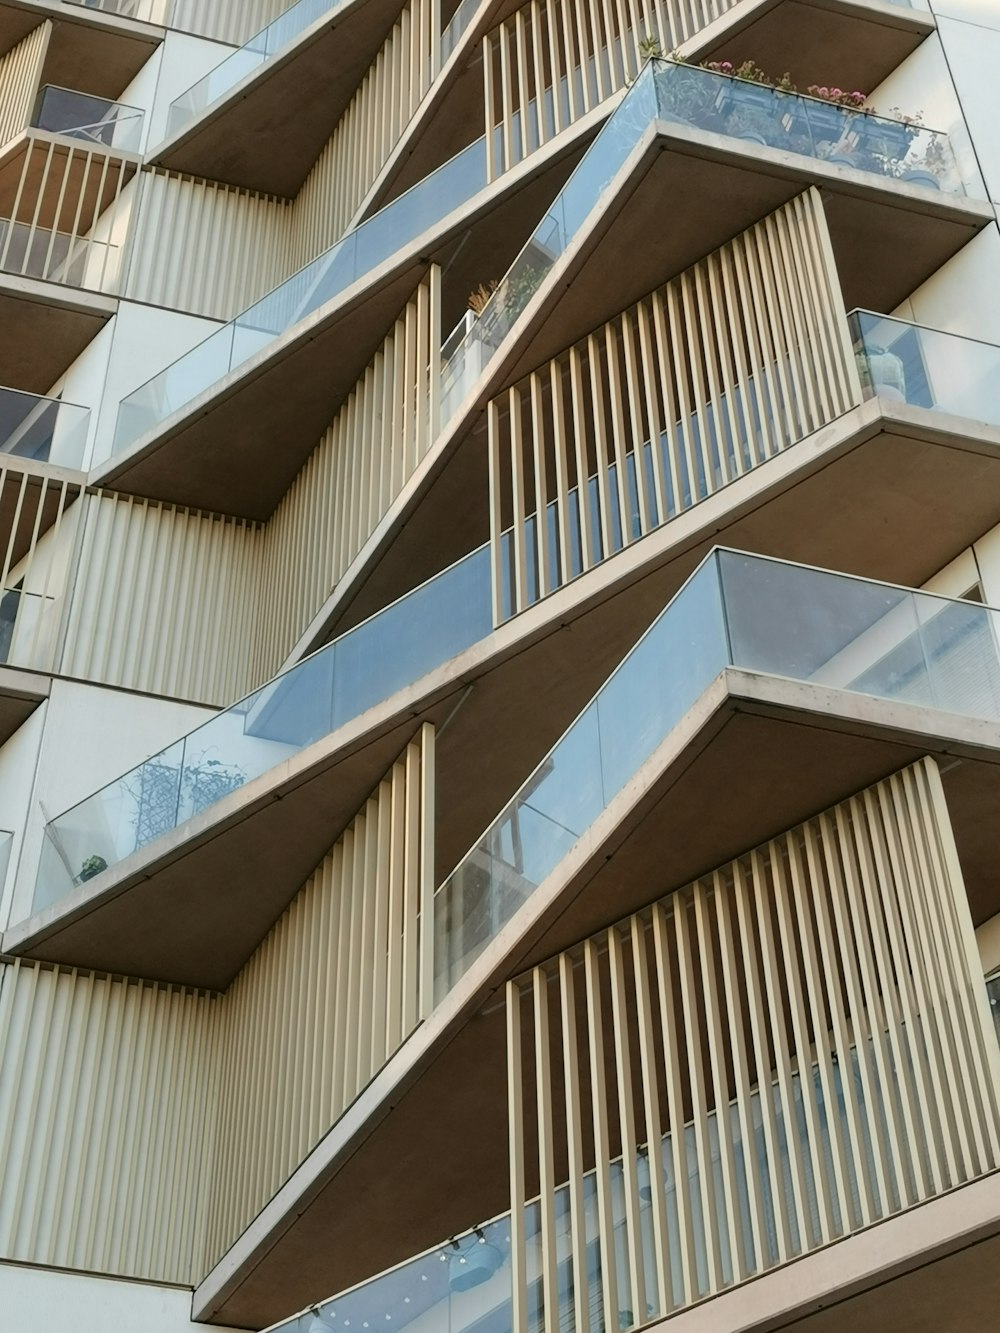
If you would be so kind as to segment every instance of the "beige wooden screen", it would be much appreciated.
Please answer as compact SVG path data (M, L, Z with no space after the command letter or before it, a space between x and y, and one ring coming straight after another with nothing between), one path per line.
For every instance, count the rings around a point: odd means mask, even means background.
M424 725L222 998L220 1100L214 1171L206 1199L209 1215L206 1269L216 1261L429 1011L432 934L423 924L432 920L434 793L434 728Z
M168 1282L193 1284L204 1239L198 1204L203 1188L213 1052L212 997L205 992L102 976L19 961L0 965L0 1246L0 1258Z
M423 928L433 917L434 728L423 726L223 995L18 961L0 968L0 1258L185 1285L198 1282L431 1009L433 933Z
M659 53L664 56L731 7L736 0L584 0L530 0L483 38L483 55L487 176L493 180L613 95L636 76L645 57L639 48L647 41L658 44Z
M968 905L937 766L927 758L622 922L507 986L515 1333L524 1333L531 1285L544 1297L547 1327L588 1328L588 1310L603 1305L605 1327L630 1327L684 1306L998 1167L1000 1064ZM599 1253L599 1279L588 1277L588 1246Z
M862 401L823 206L813 187L546 364L488 404L494 608L497 624L692 506Z
M297 269L328 249L343 235L435 76L440 63L441 14L439 0L408 0L340 119L335 130L294 202L292 224L292 270Z
M278 284L290 270L291 207L285 200L156 168L141 173L124 296L220 319L232 319Z

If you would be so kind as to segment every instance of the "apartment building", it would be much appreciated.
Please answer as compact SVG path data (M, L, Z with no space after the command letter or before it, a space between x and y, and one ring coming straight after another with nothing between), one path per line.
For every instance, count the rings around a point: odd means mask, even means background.
M679 1333L976 1333L997 1323L1000 1264L1000 911L994 819L1000 802L1000 168L994 89L1000 34L997 0L267 0L0 0L0 1331L183 1333L197 1326L307 1333L606 1333L667 1326Z

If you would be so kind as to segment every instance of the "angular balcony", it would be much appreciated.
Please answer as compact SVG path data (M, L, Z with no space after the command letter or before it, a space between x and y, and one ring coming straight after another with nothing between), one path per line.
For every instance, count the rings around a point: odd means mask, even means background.
M897 303L990 221L990 206L964 199L945 135L671 62L652 62L624 99L546 214L479 322L447 362L448 405L455 408L495 356L494 348L539 285L546 288L550 313L524 340L514 373L530 368L608 315L813 184L822 184L848 303L886 306ZM410 281L428 260L453 258L453 245L478 214L477 244L499 239L512 211L530 207L536 163L524 163L507 174L524 194L497 198L485 186L484 145L478 142L346 236L338 245L129 396L121 403L112 459L101 471L101 482L160 498L266 518L333 414L338 401L320 367L336 364L351 385ZM665 192L705 203L662 229L659 213ZM762 144L759 130L742 140L740 126L751 111L780 147ZM242 490L232 491L234 468L219 442L228 439L240 450ZM291 397L297 404L294 442L281 404ZM612 246L633 256L627 272L607 257ZM278 457L269 443L280 424L286 446ZM680 109L701 122L681 126Z
M507 1114L495 1075L504 1068L504 1020L495 999L506 981L647 906L652 897L675 891L839 804L934 754L961 873L951 874L970 928L997 913L989 812L1000 793L1000 654L997 611L975 604L719 549L694 574L437 890L434 908L435 1009L195 1293L196 1317L256 1326L333 1287L349 1285L377 1265L396 1261L417 1234L455 1235L464 1218L488 1216L504 1205L505 1169L488 1145L505 1139ZM385 1196L359 1199L355 1182L386 1159L401 1163ZM460 1242L450 1277L481 1261ZM487 1313L472 1296L451 1309L457 1320ZM367 1318L362 1299L346 1302L345 1316ZM392 1312L409 1292L394 1288L382 1313Z
M32 127L101 148L133 153L140 153L144 115L141 109L69 89L46 85L39 92L30 123Z
M364 76L398 14L399 5L382 0L299 0L172 103L166 140L154 151L152 160L161 166L292 199L331 135L339 117Z

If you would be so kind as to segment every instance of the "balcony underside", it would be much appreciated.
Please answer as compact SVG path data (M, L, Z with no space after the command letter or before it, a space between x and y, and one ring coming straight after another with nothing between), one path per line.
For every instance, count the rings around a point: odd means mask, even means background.
M214 988L225 987L366 798L421 719L443 722L470 683L474 684L437 746L437 867L445 873L489 823L712 545L727 545L917 587L1000 518L1000 431L901 406L886 416L873 401L770 461L529 610L446 666L227 797L212 809L75 890L73 897L6 932L4 949L54 961Z
M483 280L483 254L515 257L517 241L543 213L576 162L562 152L532 164L531 170L513 176L512 188L493 199L480 195L450 217L447 229L419 237L399 254L229 376L221 390L213 389L173 416L166 425L108 463L99 474L100 484L165 501L261 520L268 519L381 342L432 260L448 265L448 290L464 295ZM445 321L458 319L459 312L446 310Z
M47 699L50 691L50 678L32 672L0 665L0 746L6 743L17 731L41 703Z
M6 53L47 18L55 22L44 68L44 82L100 96L115 98L126 88L154 53L163 38L163 31L157 27L93 10L78 10L53 0L0 0L0 57Z
M990 914L998 907L991 822L982 815L1000 796L1000 725L732 669L714 681L625 788L480 957L444 1003L391 1061L195 1293L195 1318L256 1328L329 1295L507 1208L505 1013L494 997L505 980L928 753L946 756L945 786L974 912Z
M530 306L529 325L510 340L517 353L496 358L490 382L493 394L815 183L823 191L847 306L891 310L993 219L991 206L680 126L657 122L616 179L617 186L600 215L590 220L548 277ZM262 520L268 517L384 334L389 313L399 309L428 258L448 266L448 292L464 293L496 273L484 272L482 254L510 254L511 238L524 237L542 216L574 163L557 148L550 158L542 152L510 173L513 186L494 203L487 192L453 215L437 234L420 240L228 377L223 388L204 394L102 470L99 483L148 497ZM669 210L664 200L685 199L685 209Z
M5 384L32 393L45 394L93 340L116 311L118 303L113 298L36 279L0 273L0 364Z
M338 121L400 12L400 0L351 0L335 16L318 21L282 55L240 82L227 95L158 148L151 160L169 169L287 198L294 198L332 133Z

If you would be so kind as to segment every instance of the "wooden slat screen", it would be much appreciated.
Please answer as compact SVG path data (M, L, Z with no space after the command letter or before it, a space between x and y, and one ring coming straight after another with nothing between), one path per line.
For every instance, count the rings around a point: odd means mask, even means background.
M937 764L927 758L714 872L508 985L512 1205L515 1254L515 1333L525 1333L526 1283L538 1282L549 1328L586 1328L591 1307L602 1303L605 1328L630 1327L680 1308L992 1170L1000 1163L1000 1058Z

